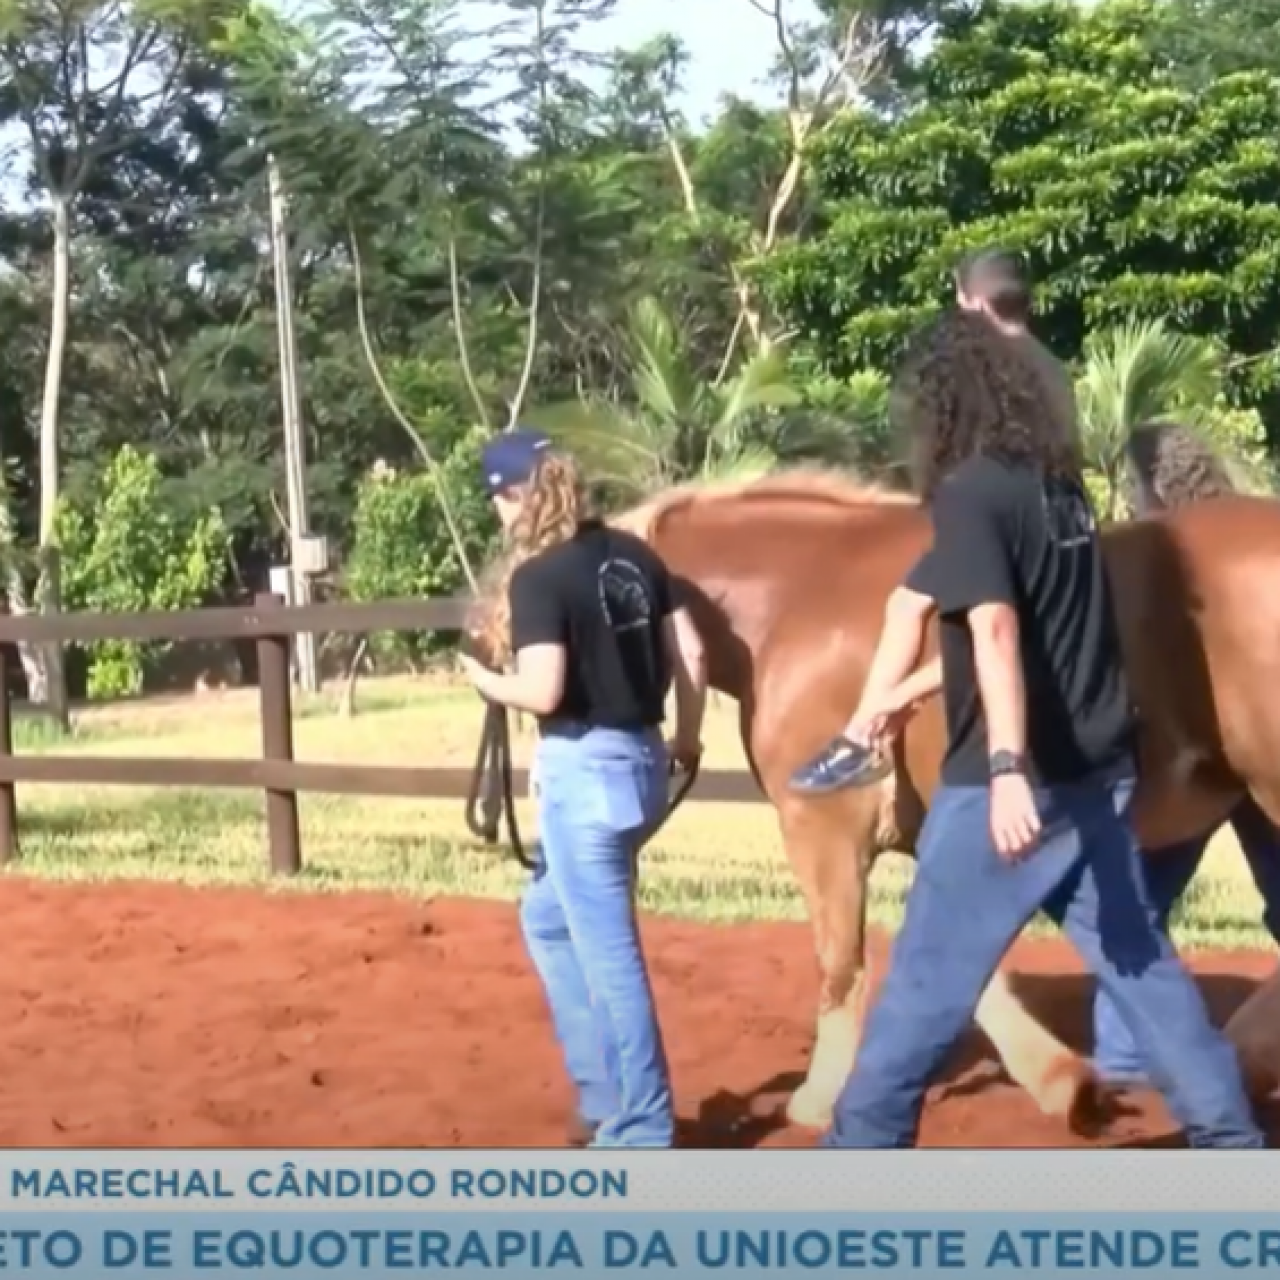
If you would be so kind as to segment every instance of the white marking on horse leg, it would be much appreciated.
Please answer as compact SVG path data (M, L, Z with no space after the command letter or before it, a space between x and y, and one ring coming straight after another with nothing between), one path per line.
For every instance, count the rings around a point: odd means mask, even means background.
M998 970L984 991L975 1014L976 1021L991 1041L1010 1077L1028 1091L1044 1114L1065 1119L1073 1125L1083 1117L1082 1111L1093 1102L1096 1082L1091 1068L1032 1016L1014 992L1005 971Z
M788 1119L795 1124L808 1127L825 1128L830 1124L835 1102L852 1071L860 1042L869 976L865 969L856 975L845 998L818 1014L815 1041L805 1082L790 1098L787 1108Z
M896 778L892 775L872 791L851 799L844 832L862 830L863 836L846 855L851 861L837 864L843 874L852 877L843 889L855 912L840 935L825 940L815 918L820 963L823 970L822 995L810 1065L804 1082L788 1102L787 1115L793 1124L822 1129L830 1124L835 1103L854 1068L865 1021L870 982L865 943L870 871L875 852L890 847L900 847L896 817L897 797Z

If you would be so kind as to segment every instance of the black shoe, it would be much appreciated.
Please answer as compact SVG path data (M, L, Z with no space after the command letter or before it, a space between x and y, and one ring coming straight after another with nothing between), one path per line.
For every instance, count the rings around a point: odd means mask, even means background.
M790 785L794 791L809 794L823 794L845 789L871 785L886 779L893 772L893 763L889 754L881 755L840 735L836 738L816 757L804 765L791 776Z

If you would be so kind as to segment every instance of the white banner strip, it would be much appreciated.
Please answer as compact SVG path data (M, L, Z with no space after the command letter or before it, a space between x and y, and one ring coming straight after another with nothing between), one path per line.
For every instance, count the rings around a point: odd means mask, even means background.
M11 1151L0 1156L0 1212L26 1214L53 1212L161 1212L314 1213L386 1211L440 1214L601 1213L612 1215L664 1212L1053 1213L1280 1212L1280 1157L1270 1152L971 1151L851 1152L803 1151L548 1152L478 1151Z

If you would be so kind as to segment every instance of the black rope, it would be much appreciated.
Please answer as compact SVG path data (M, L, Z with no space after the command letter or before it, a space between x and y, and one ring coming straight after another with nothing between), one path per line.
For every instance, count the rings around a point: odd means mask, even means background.
M479 744L466 803L466 823L472 834L489 846L498 845L505 820L507 843L515 859L527 870L535 870L537 865L525 850L519 827L514 794L510 722L507 708L489 701L486 705ZM672 784L667 811L654 833L662 829L687 797L697 781L700 766L696 762L688 769L672 765Z
M504 818L509 847L516 860L527 870L535 870L536 864L526 852L521 835L515 805L509 716L506 708L490 701L486 705L481 735L466 804L466 822L471 833L491 846L498 843Z

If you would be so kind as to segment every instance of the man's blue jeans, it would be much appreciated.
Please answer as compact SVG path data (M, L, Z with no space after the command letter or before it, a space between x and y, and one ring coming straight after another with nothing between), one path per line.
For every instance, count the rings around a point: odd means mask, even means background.
M1266 815L1251 798L1244 799L1233 812L1229 819L1263 901L1263 923L1276 941L1280 943L1280 836ZM1141 1057L1116 1004L1100 989L1094 1003L1094 1061L1101 1077L1112 1082L1138 1084L1147 1082ZM1203 858L1213 831L1202 837L1146 857L1145 868L1148 890L1162 927L1167 929L1171 913L1190 883Z
M542 980L570 1077L576 1085L581 1118L598 1127L593 1145L604 1147L668 1147L674 1144L674 1109L668 1069L638 930L635 898L638 853L667 811L668 765L664 744L656 731L644 733L584 728L579 735L543 737L537 752L541 852L540 865L522 900L521 918L526 945Z
M918 867L885 980L870 1014L856 1066L837 1103L827 1147L885 1148L914 1146L926 1090L972 1018L982 991L1008 947L1041 908L1063 928L1123 1014L1169 1107L1195 1146L1262 1147L1265 1141L1251 1114L1234 1050L1210 1023L1201 995L1163 932L1150 902L1128 813L1134 781L1100 777L1072 785L1047 788L1037 794L1044 831L1035 851L1013 863L998 856L989 832L989 790L985 787L943 787L935 794L918 847Z

